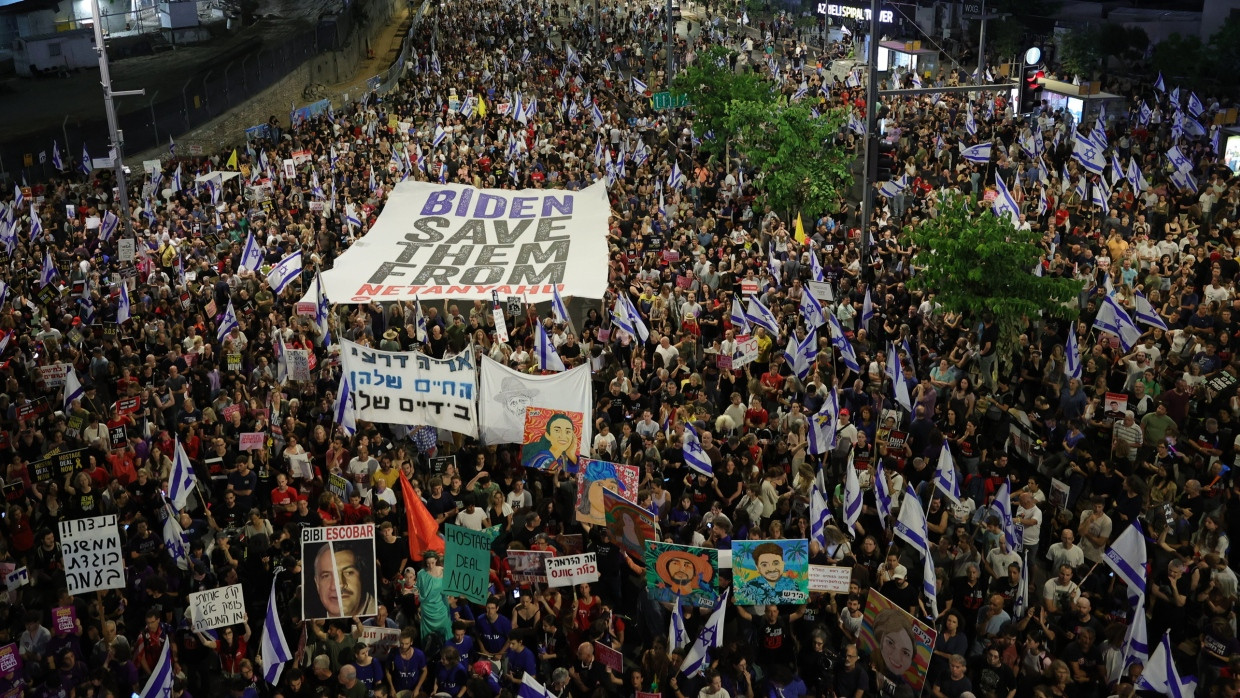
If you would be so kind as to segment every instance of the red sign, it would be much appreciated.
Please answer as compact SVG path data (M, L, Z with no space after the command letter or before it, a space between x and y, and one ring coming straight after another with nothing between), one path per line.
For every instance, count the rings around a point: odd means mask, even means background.
M141 400L140 396L133 396L120 399L115 404L115 409L118 416L134 414L141 409Z

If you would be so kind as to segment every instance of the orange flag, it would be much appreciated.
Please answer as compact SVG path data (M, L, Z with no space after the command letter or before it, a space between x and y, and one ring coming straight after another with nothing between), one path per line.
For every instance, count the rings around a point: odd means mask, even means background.
M401 470L399 477L407 524L407 534L411 560L422 561L424 553L429 550L437 551L442 556L445 551L445 543L438 531L437 523L413 488L405 474Z

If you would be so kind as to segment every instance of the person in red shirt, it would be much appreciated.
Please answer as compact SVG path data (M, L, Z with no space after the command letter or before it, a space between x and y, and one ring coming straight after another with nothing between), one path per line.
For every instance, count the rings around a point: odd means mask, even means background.
M106 488L112 476L105 468L101 467L95 455L89 455L88 460L87 467L84 471L87 476L91 479L92 485L95 489L102 490Z
M271 493L272 508L277 526L282 527L290 521L297 510L298 492L288 486L288 477L283 473L276 473L276 486Z
M151 609L147 611L145 617L145 625L139 634L134 647L134 657L143 676L149 676L157 665L168 630L160 621L159 611Z
M342 520L344 524L353 524L362 523L368 517L372 515L372 509L361 502L361 493L355 488L349 495L348 502L343 509L343 518Z
M745 413L745 424L747 429L753 429L766 426L769 419L768 412L763 408L761 400L758 396L754 396L751 401L751 406Z

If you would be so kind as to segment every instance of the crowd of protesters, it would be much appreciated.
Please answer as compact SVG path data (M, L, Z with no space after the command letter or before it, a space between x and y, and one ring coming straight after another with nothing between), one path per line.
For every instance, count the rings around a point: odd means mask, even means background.
M22 662L0 677L6 695L101 697L139 692L170 641L178 696L515 696L527 671L556 696L702 698L910 695L859 642L867 593L873 589L938 629L924 691L936 698L1089 698L1130 694L1141 665L1124 666L1123 636L1134 612L1125 587L1102 561L1110 541L1141 519L1151 560L1144 612L1151 646L1169 631L1182 674L1197 676L1199 694L1234 696L1240 679L1230 532L1239 524L1231 469L1240 440L1232 342L1240 342L1237 244L1240 186L1204 136L1186 137L1167 90L1142 89L1098 127L1044 106L1025 116L994 92L884 99L908 187L877 202L873 221L861 222L855 200L803 214L808 241L797 242L791 219L761 204L761 175L742 162L699 158L690 108L656 113L628 78L665 86L662 9L630 4L452 0L415 31L416 58L393 91L341 106L241 149L238 177L215 193L193 182L228 159L176 157L132 191L136 256L122 263L118 234L102 240L98 219L118 209L107 173L65 176L8 201L0 225L12 232L0 323L4 488L0 563L28 569L30 584L10 589L0 606L0 647L15 642ZM385 194L405 176L501 188L577 188L611 178L610 295L563 326L541 317L567 366L593 361L595 437L588 455L641 468L637 503L657 513L666 540L729 550L732 540L811 538L811 563L852 567L850 594L813 593L806 605L727 608L723 642L697 676L679 672L686 647L668 647L669 608L646 597L644 568L606 533L576 521L575 483L521 467L519 445L480 446L473 438L364 423L349 437L333 421L338 365L312 318L294 312L307 283L381 215ZM982 197L1001 176L1021 209L1019 224L1044 232L1042 273L1084 280L1079 323L1029 321L1007 356L994 319L939 312L932 296L908 289L912 250L900 233L933 215L942 188ZM510 339L500 342L486 303L395 303L333 307L331 334L369 345L441 355L468 347L521 371L537 372L530 324L510 316ZM803 86L818 108L865 109L855 81L823 69L790 23L755 27L706 7L673 51L682 64L715 42L739 49L790 96ZM301 621L300 529L370 521L376 523L377 616L337 621ZM441 559L411 560L397 473L405 473L438 523L502 529L492 551L492 597L484 607L438 592ZM125 534L126 588L69 596L57 542L59 521L115 513ZM845 369L823 330L820 355L799 379L780 350L807 328L797 309L812 277L812 254L835 292L829 305L859 357L860 373ZM897 511L907 485L924 500L935 572L937 617L921 592L922 563L879 516L873 482L880 463ZM600 581L563 590L512 582L508 548L596 552ZM171 561L160 534L175 443L190 457L201 482L180 520L192 540L187 571ZM756 360L720 370L716 357L738 352L730 309L745 280L780 320L778 337L758 328ZM1149 330L1127 353L1090 326L1106 294L1132 309L1139 289L1169 328ZM189 592L242 583L249 622L208 635L193 632L185 614ZM1071 134L1104 130L1125 176L1134 161L1143 176L1114 179L1105 206L1091 200L1099 179L1072 158ZM275 687L262 680L259 645L273 581L284 631L297 652ZM251 233L269 264L302 249L304 275L279 296L238 261ZM272 347L277 334L288 347L313 349L313 381L280 383ZM808 453L809 422L836 388L838 445L821 456ZM627 294L653 335L644 343L610 323L614 294ZM818 541L809 521L809 493L821 470L836 514ZM866 497L853 531L840 522L845 468L854 464ZM931 480L946 442L965 490L958 504L945 499ZM72 364L85 394L66 408L40 367ZM1009 550L991 500L1006 479L1023 551ZM716 475L705 477L683 465L682 433L695 423ZM899 347L912 409L901 409L887 367L889 346ZM360 643L365 625L400 629L396 647ZM610 671L594 655L594 641L623 651L624 671ZM48 472L47 457L79 449L82 469ZM538 106L523 122L499 110L518 93ZM1069 332L1082 352L1080 380L1065 375ZM1175 144L1189 161L1195 192L1164 154ZM231 301L240 326L217 340L217 318ZM684 609L688 637L696 638L711 609ZM51 609L74 606L76 629L55 630ZM935 86L968 81L963 69L918 77ZM128 284L132 317L116 325L119 284ZM960 150L990 140L990 162L966 161ZM241 433L268 433L266 448L240 451ZM289 179L273 166L308 150ZM432 475L429 457L452 454L456 463ZM666 187L674 156L687 182ZM49 253L58 273L48 289L41 279ZM448 108L472 98L488 105L463 113ZM1032 599L1015 613L1022 577ZM332 474L346 478L344 496L328 487ZM857 150L859 135L841 131L840 143ZM861 227L869 227L876 244L861 250ZM1206 122L1224 106L1206 97ZM31 238L32 209L43 227Z

